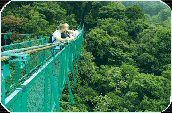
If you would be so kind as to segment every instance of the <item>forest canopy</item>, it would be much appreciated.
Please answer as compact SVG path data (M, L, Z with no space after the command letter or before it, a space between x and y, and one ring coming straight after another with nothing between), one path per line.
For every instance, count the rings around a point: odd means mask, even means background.
M131 112L140 111L160 111L165 110L169 103L170 94L171 66L171 21L171 9L166 5L161 2L142 1L136 2L137 1L109 2L88 1L82 2L67 1L63 2L15 2L13 1L2 11L2 33L10 32L43 35L50 35L57 29L59 24L64 22L69 24L71 29L76 29L84 17L85 33L85 40L82 57L80 62L79 75L77 75L77 85L72 87L76 105L72 106L69 104L62 104L62 111L93 111L112 112L110 111L118 112L127 111ZM69 95L67 91L64 91L64 95L62 96L62 100L66 100L69 99Z

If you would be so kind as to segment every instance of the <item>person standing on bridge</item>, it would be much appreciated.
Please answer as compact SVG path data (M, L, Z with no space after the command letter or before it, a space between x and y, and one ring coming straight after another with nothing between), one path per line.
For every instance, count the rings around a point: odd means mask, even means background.
M59 43L64 42L70 40L74 39L73 38L67 37L63 38L62 35L63 32L64 34L65 30L65 25L64 24L60 24L59 26L59 30L56 30L52 35L52 40L51 38L53 44L54 43ZM59 52L61 48L60 47L60 46L56 46L54 50L54 53L58 52L58 50Z
M53 43L62 42L66 41L67 40L72 40L73 38L68 37L62 38L62 32L63 34L66 30L66 28L64 24L60 24L59 26L59 30L57 30L53 33L52 40Z
M73 32L73 30L69 30L69 26L66 22L64 25L63 23L65 31L62 33L61 32L61 37L64 38L65 38L69 37L71 40L75 38L72 36Z
M66 22L64 25L65 29L65 33L71 38L73 39L79 34L78 30L73 31L75 30L69 30L69 26Z

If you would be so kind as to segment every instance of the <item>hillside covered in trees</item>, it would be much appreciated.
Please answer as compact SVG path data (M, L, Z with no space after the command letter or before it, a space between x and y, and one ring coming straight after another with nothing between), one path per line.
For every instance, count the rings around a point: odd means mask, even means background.
M71 2L12 2L2 11L2 32L8 32L23 33L41 35L50 35L57 29L59 24L65 22L69 23L71 29L76 29L82 20L85 14L85 42L84 44L82 58L80 62L79 74L77 77L77 85L72 87L75 100L75 105L65 104L62 103L62 111L96 111L109 112L113 111L115 112L128 111L132 112L139 111L164 111L170 102L171 59L170 55L171 47L171 22L170 24L171 17L170 8L161 2L92 2ZM66 89L61 100L68 101L69 95Z

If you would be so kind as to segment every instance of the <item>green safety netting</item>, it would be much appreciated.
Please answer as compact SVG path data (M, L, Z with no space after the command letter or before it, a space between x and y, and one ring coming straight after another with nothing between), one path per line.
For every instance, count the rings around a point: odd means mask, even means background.
M78 65L77 63L80 57L82 51L82 47L84 31L83 26L79 26L78 29L80 33L79 34L76 39L65 44L60 45L62 49L57 53L53 51L57 51L54 49L56 46L52 44L43 46L37 46L37 48L22 48L18 50L13 50L3 53L2 56L9 56L9 60L5 61L2 61L2 96L2 103L11 111L38 111L53 111L56 109L60 112L60 99L63 90L66 84L67 84L70 95L70 102L73 106L74 102L74 99L72 94L71 85L69 78L69 73L72 73L74 80L74 84L76 84L76 78ZM34 49L37 52L33 52Z

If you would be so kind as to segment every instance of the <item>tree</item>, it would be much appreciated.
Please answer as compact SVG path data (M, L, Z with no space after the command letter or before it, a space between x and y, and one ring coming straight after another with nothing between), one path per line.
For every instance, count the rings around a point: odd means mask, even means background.
M135 20L143 18L144 16L143 10L138 6L136 5L131 6L127 7L126 12L127 13L125 13L127 17L131 20L135 21Z
M65 22L69 23L71 29L75 29L83 19L83 15L85 15L85 40L81 60L77 64L79 67L79 73L77 76L77 84L72 86L72 91L74 95L75 104L74 106L62 102L61 105L62 111L74 111L78 112L89 111L123 112L152 111L162 111L169 103L170 92L171 64L170 56L171 50L170 15L170 10L165 5L158 2L145 2L141 1L129 2L96 2L98 1L72 2L11 2L5 9L2 14L2 31L5 32L27 33L41 35L48 35L53 33L57 29L59 24ZM67 90L64 90L61 100L64 101L69 101L69 95Z
M118 19L122 19L126 16L124 15L125 11L125 6L120 2L108 2L110 3L104 6L99 9L99 16L101 19L104 18L109 18Z

